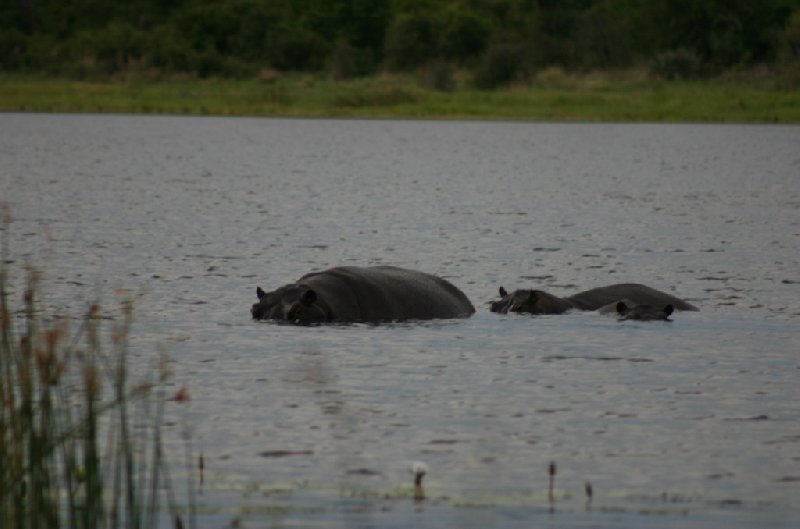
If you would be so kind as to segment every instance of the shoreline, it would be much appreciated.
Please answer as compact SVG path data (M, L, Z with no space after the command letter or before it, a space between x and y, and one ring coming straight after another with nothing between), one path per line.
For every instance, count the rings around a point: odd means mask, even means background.
M0 74L0 112L91 113L262 117L465 120L569 122L800 124L800 91L774 86L767 81L712 80L696 81L665 81L646 79L639 75L568 75L559 70L532 82L489 91L462 86L448 91L437 90L414 76L377 75L372 77L340 81L305 75L287 75L265 81L257 79L187 78L149 80L142 78L103 80L75 80L34 75Z

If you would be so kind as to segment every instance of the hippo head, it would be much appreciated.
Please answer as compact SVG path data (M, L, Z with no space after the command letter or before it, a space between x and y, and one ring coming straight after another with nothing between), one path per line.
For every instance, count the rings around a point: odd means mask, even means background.
M669 304L662 306L629 304L624 301L619 301L616 305L616 310L620 320L640 320L644 321L655 320L673 321L668 318L674 310L673 305Z
M516 290L509 294L502 286L499 289L500 300L491 303L491 312L507 313L510 312L540 314L557 314L563 312L569 308L568 303L565 307L565 301L542 291L526 289Z
M252 306L251 311L253 319L266 319L279 320L297 324L310 324L328 321L328 312L314 290L310 286L299 284L291 284L270 292L265 292L257 286L257 296L260 301Z

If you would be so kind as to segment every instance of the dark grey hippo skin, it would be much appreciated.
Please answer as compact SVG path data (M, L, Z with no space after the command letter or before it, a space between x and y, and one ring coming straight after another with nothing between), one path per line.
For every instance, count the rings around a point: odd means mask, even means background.
M598 313L605 314L614 314L618 315L618 321L631 320L650 321L655 320L672 321L669 317L674 311L674 306L671 304L660 304L656 305L642 304L638 304L629 299L624 299L615 303L611 303L597 310Z
M418 319L453 318L468 317L476 311L464 293L447 281L431 274L390 266L361 267L344 266L306 274L295 283L281 287L271 292L265 292L258 286L257 291L259 302L252 306L251 313L254 319L280 320L297 324L368 322L373 323Z
M537 314L560 314L573 309L586 311L597 310L612 304L616 309L616 305L619 301L626 300L626 306L650 306L663 308L667 305L671 305L673 310L698 311L697 307L687 302L669 294L641 284L618 284L591 289L565 298L560 298L539 290L517 290L510 293L500 286L500 300L491 303L491 311L502 313L515 312Z

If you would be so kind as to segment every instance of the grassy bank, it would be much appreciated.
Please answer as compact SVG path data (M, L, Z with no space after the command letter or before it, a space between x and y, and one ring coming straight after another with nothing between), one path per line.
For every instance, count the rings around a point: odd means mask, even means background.
M207 79L81 81L25 76L0 75L0 111L65 112L95 112L256 116L504 119L578 121L738 122L800 123L800 91L780 87L769 81L720 80L668 82L653 80L635 72L573 76L554 70L544 72L532 83L493 91L459 88L445 91L434 89L432 83L420 77L383 75L364 79L335 81L323 77L267 75L252 80Z

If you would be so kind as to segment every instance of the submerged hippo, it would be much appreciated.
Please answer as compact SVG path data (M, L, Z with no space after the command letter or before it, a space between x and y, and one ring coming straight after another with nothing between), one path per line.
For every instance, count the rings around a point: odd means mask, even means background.
M624 299L615 303L611 303L598 309L598 313L605 314L617 314L620 321L625 320L639 320L644 321L657 320L672 321L669 317L674 311L673 305L669 303L656 305L644 304L638 304L629 299Z
M629 318L633 319L636 312L631 309L641 306L661 307L662 313L667 305L671 306L670 314L673 310L682 310L695 311L700 310L689 303L669 294L641 284L617 284L591 289L565 298L561 298L539 290L519 290L509 293L501 286L499 290L501 299L491 303L491 311L502 313L514 312L538 314L560 314L572 309L591 311L611 305L616 309L617 303L624 300L626 313L631 312ZM643 308L641 314L648 312Z
M306 274L295 283L281 287L271 292L265 292L258 286L257 291L259 302L252 306L251 312L253 319L274 319L300 324L326 323L383 322L418 319L453 318L468 317L476 311L464 293L444 279L427 273L389 266L362 267L342 266L323 271Z

